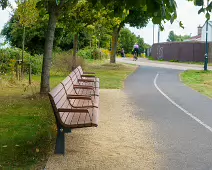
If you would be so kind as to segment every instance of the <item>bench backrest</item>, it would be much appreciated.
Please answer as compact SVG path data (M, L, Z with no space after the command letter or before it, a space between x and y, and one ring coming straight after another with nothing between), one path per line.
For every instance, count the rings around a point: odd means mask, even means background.
M73 81L72 80L68 75L61 83L63 86L67 94L71 94L75 95L76 93L73 87Z
M80 75L84 74L83 73L82 67L80 66L79 65L76 69L79 71Z
M59 113L58 110L60 108L71 108L71 106L68 99L67 100L67 95L65 90L62 84L60 84L54 88L54 89L50 91L52 92L49 92L49 96L50 100L54 113L57 123L61 124L63 123L62 119L63 119L65 113Z
M78 66L77 68L73 70L73 72L77 78L77 79L81 79L81 75L82 75L79 70L78 68L77 70Z

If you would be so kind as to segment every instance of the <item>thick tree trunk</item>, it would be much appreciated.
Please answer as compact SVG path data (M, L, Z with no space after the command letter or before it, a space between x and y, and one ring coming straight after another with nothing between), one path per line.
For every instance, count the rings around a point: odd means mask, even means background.
M73 50L72 64L72 69L73 71L76 67L76 61L77 53L78 39L78 35L77 32L74 36Z
M53 45L55 31L57 19L56 12L57 11L53 8L52 8L49 14L49 19L47 31L45 36L45 40L44 55L42 69L41 82L40 93L43 94L47 94L50 90L50 71L52 59L52 55Z
M113 29L112 40L111 49L110 62L111 63L116 63L116 53L117 49L118 39L120 29L116 27Z

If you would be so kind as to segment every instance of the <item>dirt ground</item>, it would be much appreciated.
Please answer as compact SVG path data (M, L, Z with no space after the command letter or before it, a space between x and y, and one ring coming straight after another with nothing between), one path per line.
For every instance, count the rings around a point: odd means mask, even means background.
M154 145L154 140L151 136L152 128L152 123L134 116L133 112L137 109L121 90L101 90L100 101L100 117L99 126L96 128L86 128L73 130L71 134L66 134L66 152L65 156L59 155L52 155L47 162L46 169L51 170L73 170L77 169L82 170L127 170L132 169L145 170L158 169L156 163L161 157L155 152Z

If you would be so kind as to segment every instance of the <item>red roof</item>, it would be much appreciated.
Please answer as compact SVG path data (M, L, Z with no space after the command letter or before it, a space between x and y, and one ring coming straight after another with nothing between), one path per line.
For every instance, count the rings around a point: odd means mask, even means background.
M190 38L186 40L196 40L201 39L201 35L197 35L197 36L190 37Z

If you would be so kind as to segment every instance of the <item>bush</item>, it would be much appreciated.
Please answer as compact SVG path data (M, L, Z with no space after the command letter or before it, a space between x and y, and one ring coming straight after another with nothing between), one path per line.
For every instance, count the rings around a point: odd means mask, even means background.
M93 48L87 47L78 51L77 55L85 59L91 59L98 60L105 59L109 58L110 52L109 50L105 49Z
M92 52L93 49L89 47L87 47L78 51L77 55L85 59L93 59Z
M72 59L73 55L71 51L67 52L54 53L53 58L52 67L52 71L59 73L63 73L68 74L72 71ZM84 67L84 59L80 57L77 57L76 60L76 64L77 66L82 65L80 66Z
M4 49L0 49L0 72L3 73L9 73L14 71L15 69L16 62L17 60L21 60L22 50L17 48L8 48ZM41 73L42 65L42 56L37 56L39 55L33 56L32 56L28 53L24 51L24 64L25 68L24 71L28 73L29 63L31 63L32 69L32 73L35 74Z
M133 54L128 54L130 53L124 55L129 58L133 58Z

